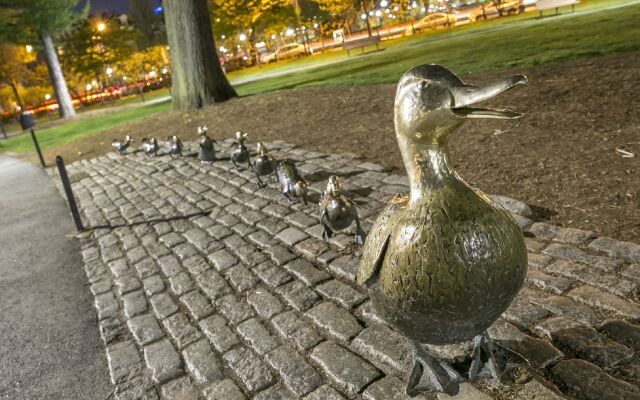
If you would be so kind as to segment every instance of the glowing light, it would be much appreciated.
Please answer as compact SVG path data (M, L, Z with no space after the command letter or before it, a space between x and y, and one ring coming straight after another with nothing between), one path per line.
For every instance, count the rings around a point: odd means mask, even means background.
M87 84L85 88L86 88L87 91L90 91L92 88L93 87L92 84L88 83L90 84Z
M383 0L380 2L380 6L382 7L386 7L388 4L389 3L385 0Z
M44 97L46 101L50 100L51 99L51 95L47 93Z
M313 26L316 30L317 29L319 25L317 24L319 23L314 23Z
M106 72L107 75L111 77L113 74L113 69L111 67L107 67Z
M150 78L154 78L157 74L158 73L154 70L149 72L149 76Z
M271 37L272 40L274 40L278 37L274 34L272 34Z
M98 84L96 80L93 80L91 83L92 86L97 87Z
M106 30L106 24L103 22L99 22L97 25L97 30L100 32L102 32Z
M394 12L396 12L400 9L396 6L393 7Z
M376 10L375 12L375 16L378 17L379 17L383 14L382 13L380 10Z
M31 53L33 50L33 46L31 45L26 45L25 48L27 53Z
M168 69L167 68L163 68L162 70L162 74L166 74L165 75L168 73Z
M221 39L225 39L226 37L227 36L223 34L222 36L221 34Z
M219 48L220 52L224 54L225 53L228 51L224 46L220 46Z
M239 40L242 42L246 41L247 37L244 33L241 33L239 36Z
M292 36L296 33L295 32L293 29L289 28L285 31L285 34L288 36Z
M366 20L367 19L367 15L366 13L362 13L364 14L360 14L362 15L360 16L362 20Z

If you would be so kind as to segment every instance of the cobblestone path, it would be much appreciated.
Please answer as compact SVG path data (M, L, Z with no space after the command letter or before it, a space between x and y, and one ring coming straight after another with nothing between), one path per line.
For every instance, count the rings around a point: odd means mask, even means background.
M122 156L112 154L68 166L85 221L98 228L80 235L86 271L93 292L111 377L117 399L245 399L402 399L409 355L406 339L382 323L376 316L365 291L355 283L359 255L350 235L340 234L328 241L322 241L317 204L290 204L273 185L259 190L251 170L234 171L227 160L203 167L193 156L171 160L167 155L151 159L139 153ZM558 399L563 393L570 398L625 399L640 398L640 358L633 353L640 350L640 307L637 296L640 279L640 245L596 236L591 232L531 222L529 207L517 201L495 196L512 213L526 233L530 267L525 288L489 332L502 350L511 351L513 381L503 385L485 381L462 384L460 399ZM360 212L367 231L383 205L396 193L407 191L405 177L383 173L383 168L348 155L330 155L307 151L282 142L266 143L276 158L293 158L310 181L316 201L330 174L341 174L345 188L361 203ZM443 359L453 362L469 361L470 344L430 348ZM420 399L450 398L428 393Z

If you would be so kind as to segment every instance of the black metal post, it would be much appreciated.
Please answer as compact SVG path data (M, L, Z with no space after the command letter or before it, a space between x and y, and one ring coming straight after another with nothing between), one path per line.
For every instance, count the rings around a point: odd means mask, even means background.
M45 162L38 143L35 133L33 129L30 129L30 131L31 137L33 141L42 167L45 168L46 166Z
M76 202L66 170L63 159L59 154L56 158L56 163L58 170L63 186L68 202L73 219L75 224L78 231L83 231L84 229L83 225L77 206Z

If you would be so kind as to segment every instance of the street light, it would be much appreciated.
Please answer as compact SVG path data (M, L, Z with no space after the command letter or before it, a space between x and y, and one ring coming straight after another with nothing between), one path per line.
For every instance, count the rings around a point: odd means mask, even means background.
M97 24L97 28L98 32L103 32L106 28L106 24L104 22L100 22Z

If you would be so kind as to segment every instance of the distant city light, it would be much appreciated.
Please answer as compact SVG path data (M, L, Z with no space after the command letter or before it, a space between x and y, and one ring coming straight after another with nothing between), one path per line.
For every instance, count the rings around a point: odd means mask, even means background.
M246 41L247 37L246 34L242 33L239 36L239 40L242 42Z
M366 13L362 13L364 14L360 14L362 15L360 16L362 20L366 20L367 19L367 15Z
M379 17L383 14L382 13L380 10L376 10L375 12L375 16L378 17Z
M111 77L113 74L113 69L111 67L107 67L106 70L106 74Z
M92 83L91 85L90 83L86 85L86 89L87 91L91 90L93 86L92 87Z
M400 9L396 6L394 6L393 9L394 12L396 12Z
M293 29L289 28L285 31L285 34L288 36L292 36L296 33L295 32Z
M99 22L97 25L97 29L100 33L101 32L105 31L106 27L105 23L103 22Z
M316 30L319 26L318 23L314 23L313 26ZM272 36L274 36L273 34Z
M244 61L248 60L248 57L247 56L243 56L242 58Z
M33 50L33 46L31 45L26 45L25 48L27 53L31 53Z
M221 34L221 39L225 39L226 37L227 36L223 34L222 36Z
M385 7L387 7L388 3L386 0L382 0L380 3L380 6L384 8Z
M153 70L149 72L149 76L150 78L154 78L157 74L158 73L154 70Z
M44 97L46 101L50 100L51 99L51 95L47 93Z

